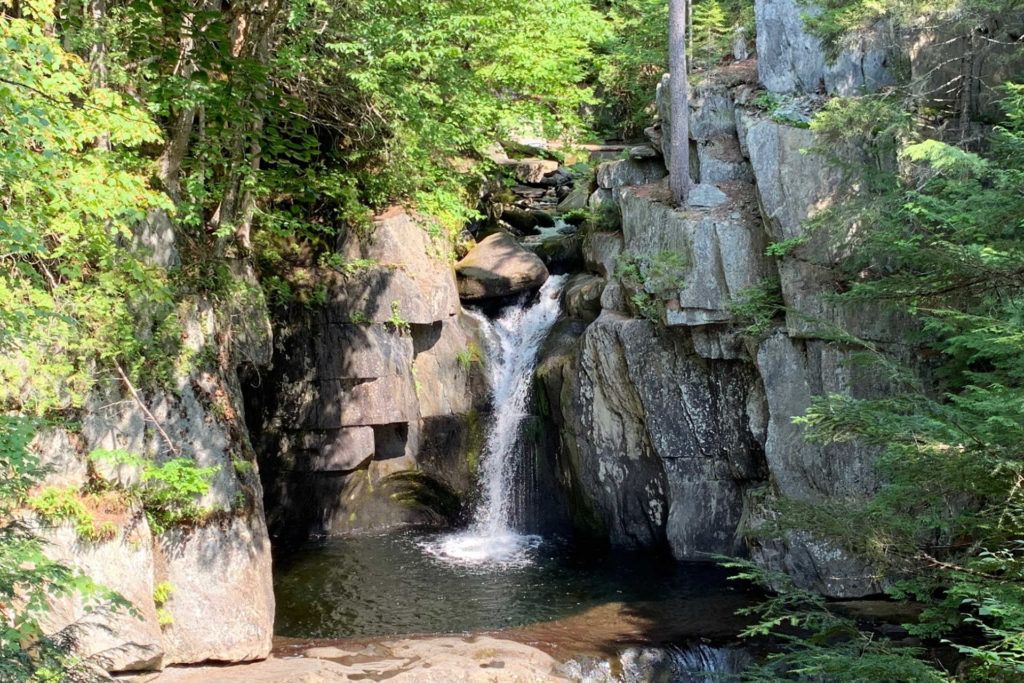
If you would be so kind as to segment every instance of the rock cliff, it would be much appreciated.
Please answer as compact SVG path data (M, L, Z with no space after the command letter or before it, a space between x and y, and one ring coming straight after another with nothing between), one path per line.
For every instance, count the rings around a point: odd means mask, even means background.
M183 457L204 468L215 468L208 491L195 503L203 515L195 522L158 529L150 527L139 503L123 503L116 497L93 513L110 531L97 539L83 538L70 523L37 523L51 555L124 597L131 607L117 611L88 609L80 597L57 598L47 624L51 630L71 629L81 653L109 671L149 670L172 664L263 659L270 653L274 614L270 547L255 453L247 435L239 371L268 365L270 358L270 323L261 291L242 262L232 279L232 298L218 303L204 297L182 302L177 310L184 343L172 386L160 389L132 388L116 378L100 385L81 414L80 430L58 427L43 430L32 444L43 463L54 467L44 484L77 492L100 481L115 487L139 482L140 470L133 465L114 466L89 460L88 455L96 449L127 452L157 463ZM164 235L162 243L173 244L173 237Z
M477 320L462 311L455 277L446 246L430 238L423 221L396 207L376 217L369 235L350 233L342 238L336 251L360 267L344 274L321 272L315 277L327 284L327 301L323 306L295 307L287 317L278 321L273 370L250 392L251 422L259 446L270 524L274 536L286 541L303 539L310 535L383 528L404 523L451 523L459 511L459 501L473 492L473 478L482 441L482 414L486 411L488 396Z
M798 6L788 0L757 0L758 60L731 64L705 76L693 90L689 115L696 197L686 209L671 206L661 170L650 169L650 159L607 162L598 169L599 189L590 203L615 202L622 214L622 231L592 233L584 244L584 261L591 276L604 283L598 312L567 307L584 328L578 341L559 343L539 368L561 436L564 485L574 493L574 520L619 546L666 547L680 560L704 559L710 554L749 554L766 567L787 571L801 586L835 597L857 597L880 592L883 581L861 562L825 539L768 530L783 500L810 502L866 496L876 489L871 450L855 445L822 446L808 442L794 418L802 415L815 395L838 393L872 397L887 390L881 373L853 362L857 348L838 340L840 328L898 354L905 324L877 306L840 306L832 298L850 237L810 231L806 222L853 190L839 170L813 151L816 141L812 131L783 122L753 104L757 87L794 96L849 93L890 83L888 56L870 34L829 63L819 42L804 31ZM756 291L778 292L784 312L754 334L739 317L737 305ZM647 133L667 152L668 98L659 97L660 122ZM794 248L768 257L768 244L788 241Z

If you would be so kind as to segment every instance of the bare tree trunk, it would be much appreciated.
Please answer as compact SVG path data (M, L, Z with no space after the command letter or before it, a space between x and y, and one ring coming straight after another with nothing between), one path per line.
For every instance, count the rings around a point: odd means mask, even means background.
M671 131L670 148L671 152L670 185L673 197L684 207L687 203L690 184L689 161L689 120L688 83L686 49L687 0L669 0L669 64L670 74Z
M90 46L89 57L89 63L93 88L106 88L108 80L107 47L105 42L104 31L104 26L107 10L106 0L93 0L87 5L88 19L88 26L97 34L96 42ZM110 134L105 132L100 135L96 143L98 148L107 151L111 150Z

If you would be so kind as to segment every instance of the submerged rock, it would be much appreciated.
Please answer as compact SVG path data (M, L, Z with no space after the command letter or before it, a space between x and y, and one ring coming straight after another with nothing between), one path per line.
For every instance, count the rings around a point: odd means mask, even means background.
M506 233L495 233L477 244L455 267L458 278L458 289L460 297L465 300L475 300L502 297L540 288L548 277L547 268L539 257L520 246L516 240Z

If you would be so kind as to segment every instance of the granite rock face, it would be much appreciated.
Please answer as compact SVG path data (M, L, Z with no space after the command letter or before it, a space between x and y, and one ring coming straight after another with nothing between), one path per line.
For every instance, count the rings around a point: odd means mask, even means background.
M584 333L577 357L559 377L562 383L558 391L570 463L587 505L594 512L614 545L641 547L666 543L678 559L697 559L701 552L736 552L742 546L737 533L745 484L762 476L758 446L749 429L746 412L747 392L755 377L751 369L738 363L709 363L694 353L684 332L660 329L650 322L633 319L605 311Z
M802 15L817 13L817 8L803 5L794 0L755 0L756 36L759 80L768 91L784 93L811 93L824 92L837 95L853 95L865 90L872 91L894 82L889 70L891 57L883 42L885 33L881 25L850 38L833 62L829 62L819 39L809 34L804 27Z
M679 288L675 297L668 302L667 321L669 325L696 326L718 323L732 319L730 304L734 297L768 277L770 264L764 255L767 244L756 211L757 207L751 186L743 184L729 187L731 201L712 208L692 207L681 212L665 203L664 189L650 186L623 190L621 199L625 253L653 257L663 252L680 253L688 265L686 272L679 274Z
M347 236L343 243L348 257L375 258L379 273L403 274L396 286L403 291L394 315L383 302L356 310L369 311L353 323L350 291L364 289L362 275L334 280L325 306L301 312L278 325L273 371L250 396L259 427L257 431L271 534L285 542L302 540L309 534L335 534L412 523L441 524L450 512L419 503L432 498L454 500L472 490L475 463L482 441L482 413L487 410L488 391L478 319L462 311L455 275L444 251L430 239L419 219L399 209L391 209L375 220L376 229L364 245L357 236ZM483 241L498 247L471 252L463 262L463 272L472 274L488 253L493 257L508 240L532 266L538 259L501 232ZM501 275L512 265L498 258L489 265ZM480 281L462 280L464 289L478 285Z
M813 229L808 223L857 189L835 165L812 150L818 145L811 130L779 124L736 103L751 101L750 63L707 76L691 94L690 118L694 200L683 211L672 204L665 183L620 172L624 184L609 183L617 166L606 166L603 186L621 208L622 233L593 233L583 245L584 265L591 277L578 282L604 282L599 314L575 340L563 333L546 351L539 370L560 436L564 486L569 491L577 526L620 547L666 547L679 559L700 559L708 553L746 554L765 567L787 572L797 585L838 599L876 594L886 585L865 563L828 539L769 530L785 501L863 500L880 486L872 465L878 451L858 444L821 445L809 442L794 418L803 415L816 395L843 394L860 398L884 396L889 389L883 373L855 362L856 349L833 341L838 326L879 344L887 354L907 357L900 341L910 323L875 305L843 306L830 297L847 273L842 268L860 236ZM837 92L887 78L870 46L829 68L815 62L821 48L804 34L794 36L795 5L758 1L759 20L779 23L765 35L768 64L812 54L807 63L779 68L796 80L764 85L784 91L816 90L820 81ZM784 307L757 336L748 333L736 307L750 293L779 288ZM668 134L667 98L659 97L660 127L650 139L664 143ZM593 317L572 298L574 324L583 325ZM782 254L768 257L768 246L777 241L792 245ZM830 151L855 162L856 149ZM843 79L846 72L860 74L857 86Z
M267 365L270 357L270 320L259 289L251 286L251 274L241 263L235 276L242 285L233 301L217 304L196 298L179 309L186 357L218 359L192 362L177 373L173 390L139 388L135 396L119 383L101 384L83 410L79 434L58 430L42 433L33 445L42 460L55 466L45 484L69 488L75 496L91 475L118 487L139 483L138 467L104 465L87 459L94 449L122 450L158 463L173 458L190 458L197 466L215 468L208 491L195 502L206 513L204 522L151 530L139 505L104 503L92 513L112 528L112 537L93 541L80 538L71 527L61 526L43 532L49 554L119 593L131 603L132 611L103 610L87 614L77 598L58 598L48 628L55 631L74 623L80 654L107 671L138 671L211 660L244 661L265 658L270 651L274 617L270 545L263 513L263 491L247 431L239 370ZM162 583L170 586L171 596L164 605L156 605L153 589Z

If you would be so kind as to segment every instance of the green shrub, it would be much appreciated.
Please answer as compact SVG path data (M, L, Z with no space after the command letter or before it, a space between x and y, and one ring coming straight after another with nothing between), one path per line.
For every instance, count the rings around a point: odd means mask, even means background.
M199 507L197 500L208 492L211 480L218 470L217 466L201 468L190 458L177 458L159 463L122 451L96 450L89 457L96 461L127 465L140 468L140 484L129 488L129 493L138 497L142 504L153 533L162 533L172 526L201 522L212 511Z

